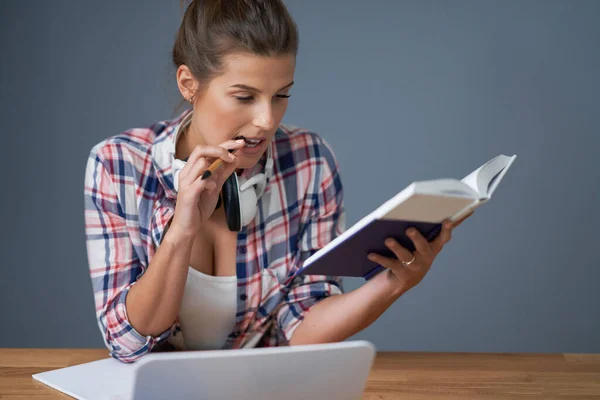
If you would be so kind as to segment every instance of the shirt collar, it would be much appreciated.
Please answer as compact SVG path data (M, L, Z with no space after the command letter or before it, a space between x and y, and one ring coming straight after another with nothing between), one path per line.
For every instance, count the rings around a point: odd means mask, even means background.
M174 186L173 169L173 164L175 157L176 141L178 134L191 120L193 111L189 108L176 118L168 122L166 127L161 134L157 135L152 146L152 161L158 180L163 188L167 197L174 199L178 196ZM257 164L250 168L244 169L239 176L246 179L265 171L267 152L266 150ZM273 138L270 143L272 156L275 156L275 138Z
M175 199L177 195L173 181L173 173L172 168L175 150L174 141L176 131L187 117L191 117L192 110L188 109L181 114L176 118L166 123L166 128L159 134L155 138L152 148L152 162L159 182L163 188L167 197Z

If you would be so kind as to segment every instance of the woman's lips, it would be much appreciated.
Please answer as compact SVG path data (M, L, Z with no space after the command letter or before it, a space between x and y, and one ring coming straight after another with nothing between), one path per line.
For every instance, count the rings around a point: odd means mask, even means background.
M255 155L264 151L264 144L267 143L266 138L262 137L248 137L240 135L235 137L234 140L244 139L246 145L240 149L237 154L249 156L251 155Z
M245 140L247 144L251 144L254 143L261 144L259 143L265 140L265 138L263 137L250 137L242 136L238 136L234 138L234 140L243 139Z
M263 152L266 144L269 143L265 140L261 140L259 144L251 147L248 147L248 145L246 145L239 150L236 154L243 155L254 155Z

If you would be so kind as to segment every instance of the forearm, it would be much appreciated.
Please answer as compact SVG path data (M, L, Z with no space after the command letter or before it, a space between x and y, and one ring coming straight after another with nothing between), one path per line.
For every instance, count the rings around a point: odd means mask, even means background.
M351 292L326 298L312 307L294 333L290 341L290 345L335 342L344 340L370 326L388 308L405 292L393 286L389 280L387 269L359 288Z
M178 314L185 286L193 241L192 237L182 235L175 231L167 231L161 244L158 248L147 270L129 291L126 300L126 308L129 322L140 334L156 336L168 329L174 322Z

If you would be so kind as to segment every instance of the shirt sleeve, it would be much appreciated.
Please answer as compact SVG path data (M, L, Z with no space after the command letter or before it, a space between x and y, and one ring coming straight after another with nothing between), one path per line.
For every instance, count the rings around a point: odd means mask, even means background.
M93 150L87 161L84 190L85 204L85 225L86 243L89 268L93 289L97 322L111 356L123 362L132 362L149 352L158 343L169 337L172 328L155 337L140 335L129 322L125 302L128 291L134 284L142 269L129 235L128 225L132 225L132 221L127 218L128 214L119 201L114 181L97 153Z
M303 226L299 237L298 252L294 258L293 272L297 271L303 264L306 259L345 231L345 214L343 202L343 193L338 164L330 147L324 140L319 138L315 148L318 155L316 179L313 187L306 196L314 202L311 215L307 223ZM287 292L284 302L277 315L277 321L280 332L285 340L289 343L293 334L311 308L321 300L333 295L343 294L342 278L338 277L321 275L296 275L287 286Z

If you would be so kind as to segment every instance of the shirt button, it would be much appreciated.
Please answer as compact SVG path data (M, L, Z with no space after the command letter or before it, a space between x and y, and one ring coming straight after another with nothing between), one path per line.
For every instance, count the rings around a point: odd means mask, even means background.
M239 253L242 254L246 254L247 250L246 246L242 245L239 248Z
M240 297L241 300L245 300L247 299L247 295L245 294L241 294Z

